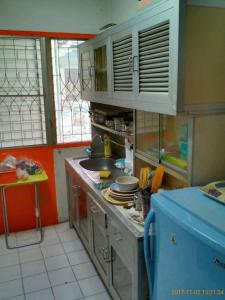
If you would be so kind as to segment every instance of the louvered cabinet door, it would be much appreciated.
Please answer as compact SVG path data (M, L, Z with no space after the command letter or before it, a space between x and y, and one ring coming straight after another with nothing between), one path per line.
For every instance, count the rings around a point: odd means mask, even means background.
M141 22L137 25L135 34L138 46L138 51L137 55L138 59L138 76L135 88L137 95L137 100L135 103L137 108L149 111L175 115L177 110L177 87L178 53L178 14L175 13L175 8L171 6L171 8L152 16L147 20Z
M132 32L129 27L129 29L123 31L112 35L111 41L112 57L112 89L113 101L115 105L124 106L128 107L133 108L134 94L133 80L134 76L134 68L133 61L134 63L133 50L133 36Z

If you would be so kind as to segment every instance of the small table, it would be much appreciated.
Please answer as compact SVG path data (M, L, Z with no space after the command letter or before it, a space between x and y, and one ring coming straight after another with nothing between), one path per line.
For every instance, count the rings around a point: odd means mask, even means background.
M39 202L38 191L38 183L44 181L48 180L48 177L45 171L41 171L43 172L40 174L31 175L30 174L29 179L25 180L20 179L15 182L7 183L0 184L0 188L2 201L2 205L4 230L6 246L8 249L12 249L24 247L32 245L39 244L43 241L43 232L41 222L41 218ZM26 185L27 184L34 184L35 190L35 209L36 225L36 229L41 232L40 233L40 238L41 239L36 242L27 244L20 245L22 246L17 246L11 247L9 244L8 238L10 234L9 229L7 211L7 204L5 191L7 188L14 187L22 185Z

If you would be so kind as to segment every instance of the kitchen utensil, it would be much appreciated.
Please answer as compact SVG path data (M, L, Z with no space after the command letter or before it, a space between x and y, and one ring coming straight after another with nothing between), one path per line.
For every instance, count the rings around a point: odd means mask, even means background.
M119 176L121 177L117 177L115 181L118 185L121 191L129 191L135 189L137 187L139 180L137 177L131 176Z
M125 206L133 204L133 200L121 201L119 201L111 197L108 193L108 189L103 189L101 192L103 197L104 197L105 200L112 204L120 206Z
M160 187L161 185L164 173L164 167L161 165L160 165L156 168L155 173L155 174L152 180L151 191L151 193L156 193Z
M149 181L150 169L149 167L145 167L140 169L140 175L139 186L142 190L143 189L148 186Z
M136 189L128 191L121 191L121 190L117 183L115 183L115 182L111 184L110 189L112 191L117 193L124 194L128 193L128 194L137 192L139 190L137 189Z
M112 191L109 187L109 192L112 196L113 195L117 196L122 197L120 196L125 197L132 197L136 194L134 193L120 193Z

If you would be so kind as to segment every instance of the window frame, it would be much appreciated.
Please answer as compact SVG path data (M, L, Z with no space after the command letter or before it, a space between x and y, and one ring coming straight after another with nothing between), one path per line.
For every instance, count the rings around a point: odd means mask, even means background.
M89 141L78 141L63 143L57 143L56 113L55 110L54 88L53 75L53 70L51 48L51 39L70 40L88 40L86 39L96 36L91 34L69 34L64 33L64 37L58 33L45 33L44 37L41 32L34 32L34 34L30 34L30 32L22 31L16 31L11 34L8 34L12 31L4 30L0 30L0 38L14 37L24 39L34 38L40 40L40 49L42 69L43 95L44 93L44 112L45 116L46 136L46 143L42 144L38 144L24 145L9 147L0 147L0 150L15 149L25 148L42 147L48 146L67 147L71 145L81 145L89 143ZM78 66L80 69L80 58L78 58Z

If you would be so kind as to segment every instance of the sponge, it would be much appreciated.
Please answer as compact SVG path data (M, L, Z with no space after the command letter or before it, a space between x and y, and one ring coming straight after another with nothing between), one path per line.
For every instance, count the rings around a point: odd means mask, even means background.
M111 171L109 171L103 170L99 172L100 178L106 178L106 179L110 177L111 175Z

